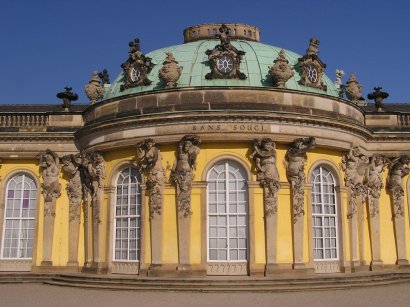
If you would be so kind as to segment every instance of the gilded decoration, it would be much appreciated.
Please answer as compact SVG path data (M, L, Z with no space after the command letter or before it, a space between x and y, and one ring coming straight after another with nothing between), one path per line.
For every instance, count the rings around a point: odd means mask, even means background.
M82 160L81 154L71 155L66 155L61 158L63 165L62 169L67 176L69 181L66 187L67 194L69 199L69 221L80 221L80 211L83 193L82 188L81 174Z
M327 86L323 82L322 77L323 79L324 72L326 65L319 59L318 54L319 53L318 49L320 41L311 37L308 49L306 50L306 54L302 57L298 59L298 64L300 68L301 80L300 78L299 84L307 86L316 88L327 91Z
M230 31L227 26L223 24L219 29L220 34L214 35L220 39L220 44L216 45L213 50L208 50L205 52L208 58L210 64L211 72L205 75L205 79L239 79L243 80L247 78L247 76L239 70L242 57L246 52L237 49L231 44L230 37Z
M176 154L176 159L171 171L171 176L177 188L178 213L186 218L192 214L191 207L191 196L192 184L194 177L193 171L196 169L196 159L200 149L198 146L201 142L200 137L193 135L186 135L180 140Z
M167 51L165 61L163 62L163 66L159 72L159 76L161 80L163 80L166 85L165 87L168 88L172 88L176 87L176 84L182 72L183 67L182 66L178 66L178 62L175 59L172 53L168 52Z
M408 165L410 162L410 156L406 155L405 155L391 159L390 165L390 169L387 182L387 189L391 191L393 200L393 217L397 218L398 216L404 216L404 200L403 177L410 173L410 166Z
M346 186L348 190L348 205L349 203L347 217L352 218L356 214L357 210L357 204L356 202L357 196L365 195L365 189L363 183L363 179L369 163L369 158L362 153L361 149L357 146L351 146L350 150L342 156L342 161L340 165L345 174L344 178ZM364 200L364 197L361 199Z
M144 141L139 143L136 145L137 151L137 165L140 170L146 175L146 186L149 191L150 213L150 217L151 221L156 215L161 215L162 211L163 199L163 191L165 180L165 171L162 165L162 157L159 149L155 143L153 139L145 139Z
M253 146L253 150L249 158L253 159L257 173L257 180L260 182L264 189L265 216L271 216L272 214L276 214L278 207L277 196L280 186L279 174L276 165L277 156L276 153L276 144L269 138L265 138L261 140L255 140Z
M278 87L279 88L283 88L285 87L285 83L292 77L293 77L294 73L292 66L289 65L289 61L285 58L285 50L281 49L277 57L274 61L274 65L271 67L269 67L269 75L271 76L274 86Z
M381 193L382 188L384 187L383 183L382 174L385 168L389 161L387 158L380 154L376 154L369 158L369 164L367 169L365 173L364 186L365 191L369 201L369 212L371 217L376 217L379 213L379 201Z
M128 60L122 64L121 67L123 70L124 76L123 83L120 90L122 91L132 87L148 85L152 83L152 81L148 79L148 75L152 69L154 65L151 61L152 59L144 55L140 50L140 44L139 39L135 39L129 43L130 48Z
M85 91L87 96L90 101L90 104L93 104L102 99L104 94L104 85L100 83L100 79L98 71L94 71L91 79L87 85L85 85Z
M43 179L41 186L44 199L44 215L55 217L55 210L56 200L61 194L61 185L58 180L58 178L60 171L59 157L56 153L48 149L44 153L40 154L40 173Z
M286 154L286 164L287 178L291 185L293 205L293 218L294 224L298 218L304 216L304 193L305 175L304 171L307 158L307 152L315 147L315 137L310 137L308 138L299 138L294 140L291 144Z

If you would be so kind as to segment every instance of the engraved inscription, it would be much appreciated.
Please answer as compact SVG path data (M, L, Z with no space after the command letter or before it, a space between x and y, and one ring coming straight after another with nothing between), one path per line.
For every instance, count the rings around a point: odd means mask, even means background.
M268 128L263 125L259 124L199 124L197 125L192 125L191 127L191 131L196 132L211 132L216 131L214 132L226 131L249 132L268 132L269 130Z

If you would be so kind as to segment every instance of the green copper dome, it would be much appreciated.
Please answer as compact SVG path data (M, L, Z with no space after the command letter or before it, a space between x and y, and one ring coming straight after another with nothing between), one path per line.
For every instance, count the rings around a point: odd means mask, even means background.
M236 79L216 79L208 80L204 76L212 70L209 65L208 56L204 53L208 50L212 50L220 41L216 39L210 39L208 40L199 40L156 50L146 54L146 56L150 57L155 65L149 74L147 78L153 82L150 85L138 86L121 91L120 88L123 83L123 72L118 76L112 84L110 88L105 91L104 100L122 96L160 90L164 89L165 85L158 75L159 71L162 67L167 52L172 52L175 60L179 62L178 65L183 67L182 73L177 83L177 88L200 87L251 87L274 88L268 74L269 68L277 57L281 49L277 47L264 44L255 41L243 40L239 39L231 41L232 45L237 49L245 52L240 65L240 71L244 73L248 78L244 80ZM323 90L299 84L300 75L296 70L294 76L286 82L286 89L307 92L324 94L336 97L339 97L340 90L334 84L327 76L323 75L323 83L327 86L327 90ZM301 56L291 51L285 50L285 56L291 66L295 68L298 60Z

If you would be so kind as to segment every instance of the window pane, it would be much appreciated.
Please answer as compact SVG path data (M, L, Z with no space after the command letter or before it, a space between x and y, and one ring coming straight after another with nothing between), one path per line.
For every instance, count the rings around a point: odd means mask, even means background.
M121 171L117 179L115 213L116 221L115 225L114 256L114 260L138 261L139 259L140 247L139 242L141 218L140 216L141 208L141 199L140 186L141 178L137 169L133 167L127 167Z
M231 161L223 161L218 163L209 171L208 175L207 202L208 222L209 250L208 254L209 260L230 261L246 260L247 250L247 226L248 218L247 205L248 199L246 181L246 173L239 164ZM242 259L239 258L242 254Z

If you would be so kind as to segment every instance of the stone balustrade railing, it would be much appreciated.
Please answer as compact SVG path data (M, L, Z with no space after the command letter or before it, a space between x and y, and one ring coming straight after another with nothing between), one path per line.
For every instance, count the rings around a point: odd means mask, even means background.
M49 118L48 115L44 114L21 114L17 115L11 114L4 115L0 115L0 127L25 127L40 128L47 127L49 122Z
M406 127L410 126L410 114L399 114L397 120L398 118L398 125L401 126Z

